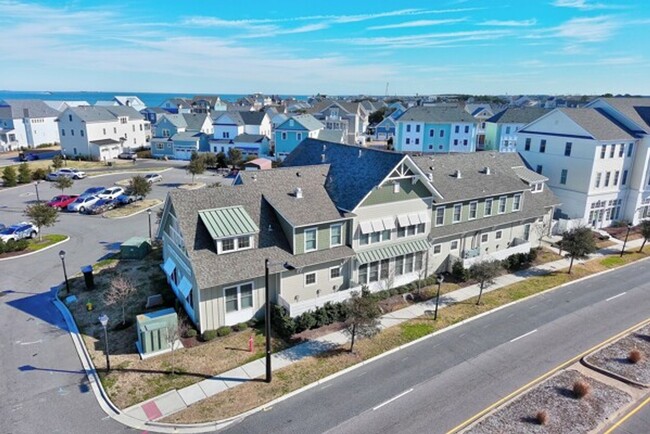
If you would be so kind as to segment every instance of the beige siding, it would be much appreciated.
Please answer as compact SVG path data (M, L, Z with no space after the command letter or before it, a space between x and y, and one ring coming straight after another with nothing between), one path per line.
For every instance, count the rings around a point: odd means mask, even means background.
M306 267L296 271L288 272L283 272L281 292L283 298L290 303L297 301L302 301L324 295L343 289L347 289L350 278L349 265L351 261L347 261L343 266L340 260L328 263L320 264L316 266ZM316 272L316 283L312 285L305 285L305 275L313 272ZM340 266L342 276L335 279L330 279L330 268Z

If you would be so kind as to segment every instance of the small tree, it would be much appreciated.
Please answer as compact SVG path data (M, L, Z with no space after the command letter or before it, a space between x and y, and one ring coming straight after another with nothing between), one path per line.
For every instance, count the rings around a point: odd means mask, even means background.
M31 182L32 178L31 175L31 171L28 164L24 162L19 165L18 172L18 183L23 184Z
M56 208L48 206L44 203L35 203L37 204L30 205L25 209L24 214L29 217L32 222L39 228L39 241L42 241L42 233L41 228L53 226L58 221L58 212Z
M639 226L640 232L644 239L642 244L638 252L642 252L644 247L646 243L650 238L650 220L642 220Z
M378 124L379 123L383 120L387 110L387 107L383 107L376 111L375 111L369 115L368 121L370 125Z
M3 169L2 180L3 178L3 185L6 187L13 187L17 185L17 178L16 171L13 166L8 166Z
M201 174L205 172L205 162L203 158L199 157L192 159L189 163L187 167L187 172L191 174L192 178L192 182L194 184L195 176Z
M53 181L52 187L61 190L61 191L63 195L64 190L72 187L74 183L73 179L68 177L63 176L59 176L58 178Z
M533 225L533 227L534 231L538 238L538 248L542 248L542 238L546 235L548 234L549 222L542 218L541 222L539 222Z
M233 169L234 169L241 164L243 158L241 150L238 149L233 147L229 149L228 154L228 160Z
M212 168L217 167L218 163L217 156L213 153L205 153L203 157L204 159L206 168Z
M217 168L227 168L228 164L227 162L227 158L224 152L220 152L216 154L217 163L216 161L216 164Z
M56 170L60 169L63 165L64 163L64 159L62 155L60 154L58 154L54 156L52 160L52 165Z
M150 193L152 188L150 183L143 177L139 175L132 178L129 182L128 190L129 190L131 194L136 195L140 195L146 197Z
M494 278L498 276L502 268L501 262L497 260L483 260L472 265L469 269L469 274L472 279L479 281L480 285L480 290L476 305L480 305L480 302L485 285L490 285L494 282Z
M563 250L567 252L567 255L570 259L570 264L568 273L571 274L573 263L575 259L584 259L588 257L588 255L596 251L596 245L590 229L586 227L578 227L565 232L561 241L561 246Z
M188 327L186 323L179 317L175 323L169 323L165 328L165 337L166 341L169 345L171 350L171 374L175 375L176 371L175 354L175 343L181 339L187 333Z
M347 319L345 323L345 331L351 336L351 343L349 352L352 352L357 334L363 337L371 337L378 333L380 324L379 319L381 312L376 299L369 294L366 287L363 287L361 295L357 292L353 292L351 298L346 302L349 310Z
M106 304L109 305L117 304L120 306L122 313L122 325L126 325L126 308L130 300L137 291L137 289L129 278L123 275L118 275L113 279L109 288L105 293L104 299Z

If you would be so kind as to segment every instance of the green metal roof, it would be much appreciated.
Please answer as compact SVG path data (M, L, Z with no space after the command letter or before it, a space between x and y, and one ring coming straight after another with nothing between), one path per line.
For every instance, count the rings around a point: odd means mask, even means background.
M373 262L396 257L411 253L427 250L430 246L427 240L416 240L384 247L361 252L357 253L357 260L362 264Z
M233 237L241 235L257 233L260 230L242 206L229 207L205 210L199 211L199 216L210 233L213 239L220 239Z

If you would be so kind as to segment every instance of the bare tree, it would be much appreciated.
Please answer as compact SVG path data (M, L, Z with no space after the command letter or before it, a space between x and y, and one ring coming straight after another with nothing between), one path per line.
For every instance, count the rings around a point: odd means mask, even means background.
M494 279L498 276L502 269L501 261L495 260L483 260L472 265L469 269L469 274L471 278L477 280L480 285L480 290L476 305L480 305L482 294L485 286L494 283Z
M638 252L642 252L644 247L645 247L646 242L650 239L650 220L642 220L640 223L640 230L641 234L643 237L643 242Z
M186 333L188 329L188 326L182 318L177 318L177 321L174 323L169 323L165 329L165 333L166 341L170 346L171 352L171 374L175 376L176 370L176 352L175 343L181 339Z
M533 225L533 229L538 238L538 248L542 248L542 238L546 235L548 234L548 230L549 228L550 222L545 220L546 219L542 218L541 222L536 223Z
M352 352L357 334L363 337L371 337L378 333L380 324L379 318L381 314L376 298L372 297L366 287L364 286L360 295L358 292L353 292L351 297L347 302L349 309L348 317L345 323L345 332L349 334L351 338L351 344L349 352Z
M122 311L122 324L126 325L126 308L130 300L137 291L137 289L130 278L120 274L113 279L109 288L106 292L104 297L106 305L118 304Z

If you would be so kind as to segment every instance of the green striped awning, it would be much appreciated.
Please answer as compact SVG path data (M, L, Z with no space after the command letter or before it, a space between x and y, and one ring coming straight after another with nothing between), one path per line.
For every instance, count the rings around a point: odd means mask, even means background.
M220 239L233 237L241 235L258 233L258 227L242 206L236 206L234 207L229 207L205 210L199 211L199 216L210 233L213 239Z
M403 255L427 250L430 246L429 242L426 240L416 240L370 250L357 253L357 259L360 264L365 264L386 259L392 258Z

